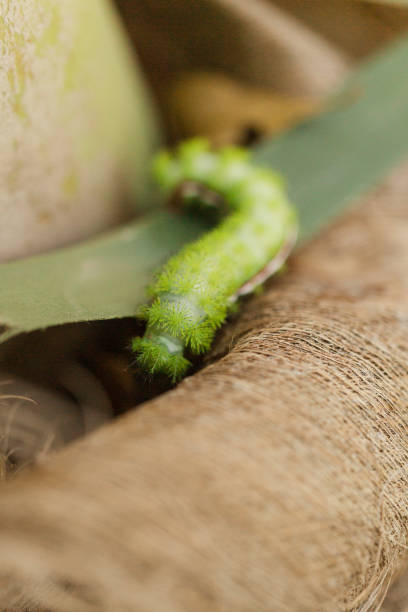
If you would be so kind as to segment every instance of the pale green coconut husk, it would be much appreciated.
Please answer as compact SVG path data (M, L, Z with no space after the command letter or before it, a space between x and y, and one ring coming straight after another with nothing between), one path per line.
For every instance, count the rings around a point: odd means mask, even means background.
M2 93L0 104L2 127L0 134L0 261L23 256L87 237L115 224L130 214L135 203L141 202L146 186L147 166L156 138L155 122L145 86L115 13L108 1L101 0L23 0L17 2L6 0L0 4L0 86Z

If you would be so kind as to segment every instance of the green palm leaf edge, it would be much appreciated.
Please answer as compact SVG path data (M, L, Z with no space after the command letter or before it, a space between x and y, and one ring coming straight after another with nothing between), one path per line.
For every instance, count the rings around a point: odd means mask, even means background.
M408 38L404 38L365 63L349 77L338 97L338 109L335 101L329 105L333 110L288 132L278 139L264 143L254 150L255 161L280 171L286 179L290 198L298 206L301 229L299 245L309 239L354 200L380 181L382 177L408 155L408 79L405 72L408 61ZM193 240L206 228L196 220L160 213L128 224L108 234L72 247L25 259L0 265L0 323L5 326L0 342L20 333L67 323L128 317L133 315L146 298L145 290L156 268L186 242Z

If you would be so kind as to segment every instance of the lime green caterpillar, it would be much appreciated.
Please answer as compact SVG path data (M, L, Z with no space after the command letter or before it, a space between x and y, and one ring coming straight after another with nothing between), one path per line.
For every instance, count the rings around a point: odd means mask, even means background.
M287 200L280 178L274 173L251 163L249 151L231 146L214 153L206 141L197 139L182 143L173 154L164 151L157 156L153 168L155 179L168 197L177 193L186 207L223 214L219 224L194 243L187 245L164 265L150 288L151 303L140 314L148 322L144 337L133 338L132 348L137 354L137 363L145 372L165 374L175 382L183 377L191 364L184 353L201 354L208 351L216 331L225 320L231 306L240 296L252 291L281 266L295 242L297 223L294 209Z

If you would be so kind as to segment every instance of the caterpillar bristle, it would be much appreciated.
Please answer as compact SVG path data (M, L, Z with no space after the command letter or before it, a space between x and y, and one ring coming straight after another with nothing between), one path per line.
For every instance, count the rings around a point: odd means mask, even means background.
M191 365L191 362L182 355L178 354L171 354L166 347L147 338L136 337L132 341L132 350L137 354L136 361L141 369L152 374L164 374L174 382L178 382L185 374Z

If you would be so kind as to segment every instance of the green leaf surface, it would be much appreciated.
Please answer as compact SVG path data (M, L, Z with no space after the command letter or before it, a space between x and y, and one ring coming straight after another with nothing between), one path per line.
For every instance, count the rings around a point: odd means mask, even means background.
M197 238L205 228L202 222L186 216L172 216L164 213L138 222L131 223L118 230L79 245L23 260L2 264L0 268L0 322L7 327L0 337L3 341L21 332L72 322L108 319L134 315L138 305L145 300L146 287L156 268L187 241Z
M385 174L408 154L408 39L404 39L372 59L353 74L338 97L338 108L302 125L273 142L264 143L254 151L257 162L279 169L286 178L291 199L298 206L301 223L301 243L315 234L348 204L378 182ZM6 326L3 340L17 333L69 322L96 320L131 316L146 298L145 289L155 269L186 242L198 236L205 227L191 219L163 214L132 223L112 233L76 246L23 260L0 265L0 322ZM344 92L351 92L348 103Z
M311 237L348 204L382 179L386 173L408 155L408 38L398 43L372 59L351 75L338 95L339 107L297 128L275 141L261 145L255 153L258 162L275 168L285 176L290 197L299 209L301 231L300 244ZM332 106L337 106L334 100Z

